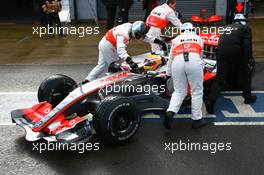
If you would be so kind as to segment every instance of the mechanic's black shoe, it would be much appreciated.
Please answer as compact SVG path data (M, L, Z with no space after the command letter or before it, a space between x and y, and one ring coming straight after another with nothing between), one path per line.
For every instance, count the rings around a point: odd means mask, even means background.
M209 123L204 119L203 118L199 120L193 120L192 127L192 129L198 129L207 125Z
M214 104L216 103L209 101L207 102L205 102L205 104L206 110L208 114L214 114Z
M255 103L257 98L256 95L252 95L249 97L245 98L244 103L247 104Z
M176 114L174 112L170 111L168 111L165 116L163 124L164 127L169 130L171 129L171 122L172 124L173 116Z

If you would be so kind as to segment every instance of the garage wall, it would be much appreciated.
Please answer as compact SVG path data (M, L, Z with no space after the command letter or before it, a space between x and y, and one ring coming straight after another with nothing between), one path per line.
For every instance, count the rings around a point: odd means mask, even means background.
M188 21L192 15L196 15L199 16L200 14L200 9L204 8L207 9L207 15L210 16L215 14L216 1L214 0L177 0L177 10L181 12L183 16L183 19Z
M78 12L77 14L78 18L79 21L92 20L90 19L97 21L97 0L77 0L76 4L77 6L77 8L76 8Z
M216 0L216 15L222 16L226 16L227 2L227 0Z
M184 20L189 20L192 15L199 15L200 13L200 9L202 8L206 8L208 11L208 15L213 15L215 14L216 0L177 0L177 10L181 12L183 14ZM142 20L144 17L144 10L143 12L142 7L141 2L138 2L138 0L134 0L134 3L130 10L130 19L133 20ZM104 5L102 4L101 0L98 0L98 13L99 19L104 19L106 18L106 14ZM164 0L160 0L160 3L164 3L166 1Z

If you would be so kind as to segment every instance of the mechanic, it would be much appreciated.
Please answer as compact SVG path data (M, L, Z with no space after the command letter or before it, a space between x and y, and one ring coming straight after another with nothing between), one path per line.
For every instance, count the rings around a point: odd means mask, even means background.
M40 22L41 27L42 26L46 26L47 24L47 16L45 12L44 12L42 7L43 5L43 0L38 0L37 3L39 8Z
M226 16L226 24L232 24L234 17L235 11L236 13L237 0L229 0L227 1Z
M239 81L240 86L243 92L244 102L246 104L254 103L256 100L256 96L251 94L251 77L249 63L254 63L254 59L252 55L252 35L251 28L247 24L246 19L243 14L237 14L234 18L234 23L226 26L232 28L232 32L226 32L220 37L218 49L217 54L217 75L215 80L211 87L211 91L209 95L209 99L206 103L206 109L209 114L214 114L214 105L221 90L224 86L230 72L233 71L235 72ZM235 69L232 67L235 66Z
M133 4L135 2L132 0L118 0L119 12L119 19L118 21L120 24L127 23L129 19L129 10Z
M151 11L156 7L159 5L159 0L142 0L143 11L144 10L145 10L144 21L146 21L148 16L149 16Z
M121 60L125 60L130 66L133 72L138 70L138 65L134 62L133 61L127 52L126 48L128 44L131 39L144 39L147 32L147 26L141 21L137 21L132 24L130 23L125 23L113 28L113 29L109 30L106 34L101 40L99 44L99 58L97 66L92 70L86 78L86 79L82 84L86 83L90 81L94 80L102 75L107 72L108 68L110 64L116 61L117 61L119 57Z
M102 0L102 3L105 5L107 14L107 30L108 30L114 27L116 14L117 4L118 6L118 1L116 0Z
M197 35L193 26L191 23L183 23L181 30L181 35L172 40L172 48L169 57L167 72L166 72L169 77L172 76L173 82L174 91L172 95L169 107L165 116L165 119L163 124L166 129L170 129L173 117L179 110L187 94L187 87L189 81L191 91L192 103L192 110L193 118L192 128L195 129L200 128L208 123L202 117L203 90L203 70L204 66L202 60L203 41L201 37Z
M56 27L60 28L59 32L59 36L62 37L64 36L63 31L64 30L60 27L62 26L61 23L59 16L59 12L60 12L62 7L61 4L61 0L42 0L42 8L44 13L46 13L47 23L49 27L51 27L53 25L53 21L55 21L56 25ZM49 33L53 33L54 35L55 31L52 29L54 28L50 28L49 31Z
M168 24L168 22L170 22L175 26L179 28L180 28L182 24L180 20L176 17L175 11L176 7L176 0L168 0L162 5L158 6L152 10L150 14L147 19L146 24L151 27L150 28L147 34L148 39L149 37L152 53L159 53L161 50L160 45L162 46L162 50L165 50L166 45L165 45L158 40L160 38L162 29L164 29Z

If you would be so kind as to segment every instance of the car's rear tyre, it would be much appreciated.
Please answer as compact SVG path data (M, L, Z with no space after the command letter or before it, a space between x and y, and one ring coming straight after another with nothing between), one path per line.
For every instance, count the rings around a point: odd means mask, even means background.
M111 95L102 100L102 101L97 108L93 118L94 126L97 133L105 140L110 143L118 144L123 143L131 139L134 135L138 129L140 124L141 119L139 110L136 103L130 98L121 96Z
M47 101L48 102L54 107L58 105L76 86L76 82L71 78L65 75L57 74L55 75L53 75L45 79L41 84L38 90L38 98L39 102Z

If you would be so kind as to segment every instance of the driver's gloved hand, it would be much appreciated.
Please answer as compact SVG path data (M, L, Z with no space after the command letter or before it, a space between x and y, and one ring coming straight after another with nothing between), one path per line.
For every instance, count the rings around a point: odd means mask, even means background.
M125 61L129 64L129 65L133 63L133 62L132 58L128 56Z
M138 65L134 62L133 61L131 57L127 57L126 60L126 61L129 65L132 70L132 72L137 73L141 72L139 70L139 69Z
M164 42L156 38L155 38L154 42L155 44L159 44L160 45L162 50L165 51L167 51L167 44Z
M134 62L130 64L129 64L131 68L133 73L140 73L138 65Z

